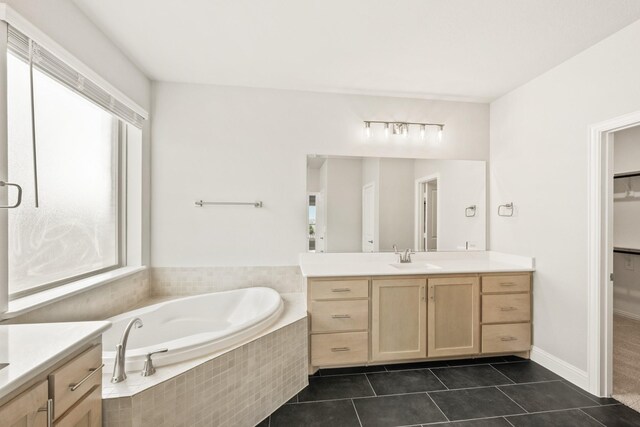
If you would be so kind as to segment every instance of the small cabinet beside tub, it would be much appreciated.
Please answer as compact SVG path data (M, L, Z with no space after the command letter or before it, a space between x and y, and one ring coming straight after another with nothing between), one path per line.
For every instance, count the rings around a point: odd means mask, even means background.
M0 419L3 427L44 427L48 426L63 427L102 427L102 347L99 340L93 342L90 346L76 352L52 368L50 372L45 379L40 379L33 385L12 398L0 406Z
M425 360L498 355L514 355L528 357L531 346L531 296L532 274L527 272L512 273L429 275L390 277L340 277L307 279L310 344L310 368L312 372L321 367L337 367Z

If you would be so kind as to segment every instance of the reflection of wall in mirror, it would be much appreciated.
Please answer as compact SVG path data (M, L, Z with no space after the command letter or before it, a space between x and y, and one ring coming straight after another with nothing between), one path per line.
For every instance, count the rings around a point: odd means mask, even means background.
M485 215L486 189L486 163L481 161L443 160L415 160L415 179L418 180L424 176L439 175L438 190L439 215L438 222L438 251L452 251L465 250L465 244L469 241L469 249L481 250L486 248L486 220ZM476 216L470 218L465 216L465 208L471 205L477 205Z
M362 200L362 159L328 158L321 169L321 184L325 197L326 226L325 241L325 252L361 252L362 216L361 212Z

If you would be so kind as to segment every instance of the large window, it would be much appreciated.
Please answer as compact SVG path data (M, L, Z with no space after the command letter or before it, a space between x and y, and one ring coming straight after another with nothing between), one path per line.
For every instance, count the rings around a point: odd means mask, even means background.
M121 261L120 242L121 231L119 182L120 120L113 115L35 67L33 71L33 94L36 143L35 158L33 145L30 78L29 65L24 59L9 53L7 57L8 109L8 159L9 181L20 183L24 190L22 206L9 212L9 296L14 298L91 274L119 266ZM36 208L36 187L40 206Z

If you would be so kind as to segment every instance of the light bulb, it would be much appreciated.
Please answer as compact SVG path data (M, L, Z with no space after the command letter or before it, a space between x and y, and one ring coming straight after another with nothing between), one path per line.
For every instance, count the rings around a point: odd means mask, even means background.
M424 140L426 136L426 125L422 124L421 126L420 124L420 138Z
M388 138L389 136L389 123L385 123L384 134L385 134L385 138Z
M370 122L366 121L364 122L365 126L364 131L365 132L365 136L366 138L370 138L371 136L371 129Z
M408 131L409 125L407 124L403 124L402 127L402 135L405 137L409 136L408 135Z

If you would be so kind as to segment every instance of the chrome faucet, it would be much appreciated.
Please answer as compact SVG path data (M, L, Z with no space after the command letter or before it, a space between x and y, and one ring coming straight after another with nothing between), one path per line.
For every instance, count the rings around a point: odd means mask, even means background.
M395 254L398 255L400 264L401 263L410 263L412 262L411 255L416 254L410 249L405 249L404 253L398 252L397 246L394 243L393 247Z
M134 318L127 325L122 336L120 343L116 345L116 358L115 358L113 375L111 379L111 383L118 383L124 381L127 377L125 370L125 362L126 348L129 334L132 327L140 328L144 325L140 318Z

